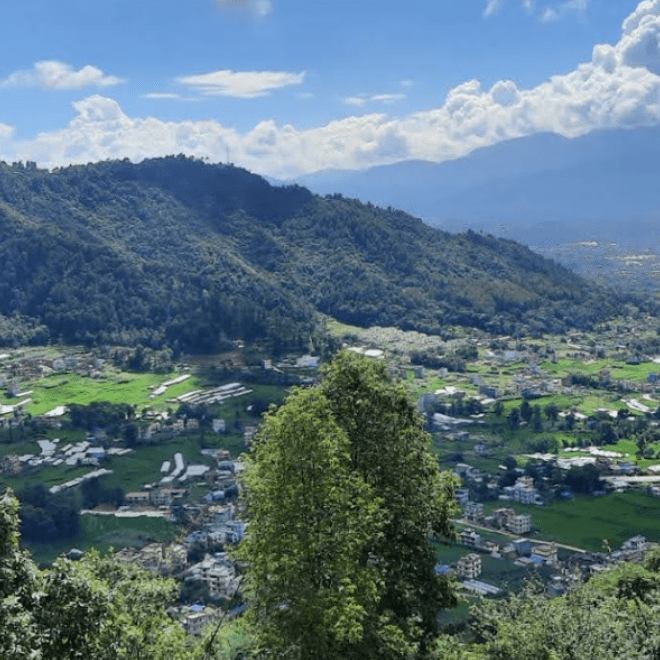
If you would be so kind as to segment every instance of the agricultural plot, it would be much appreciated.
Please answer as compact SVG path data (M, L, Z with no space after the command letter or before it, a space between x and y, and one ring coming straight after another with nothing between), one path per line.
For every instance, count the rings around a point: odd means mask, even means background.
M97 379L73 374L55 375L30 382L27 390L32 392L26 396L32 400L26 407L26 411L33 415L45 414L59 406L74 403L85 405L95 401L108 401L112 403L122 403L138 406L148 405L164 409L169 405L167 400L198 388L202 385L196 375L169 388L161 395L151 398L152 391L163 383L181 374L123 373L112 377ZM1 405L12 405L18 402L19 398L10 398L4 395L0 397Z
M650 541L660 542L660 499L640 492L612 493L601 497L578 497L569 501L557 501L543 507L516 505L516 510L531 514L533 526L539 530L535 538L550 540L594 551L604 551L606 541L613 550L620 547L623 542L632 536L640 534L644 536Z
M30 548L36 563L50 563L62 553L67 552L73 547L85 551L95 548L104 554L111 548L118 550L127 546L140 547L152 542L170 542L179 536L181 532L179 528L162 518L142 516L121 518L110 515L98 515L82 514L81 519L81 534L73 541L67 540L51 544L32 544Z

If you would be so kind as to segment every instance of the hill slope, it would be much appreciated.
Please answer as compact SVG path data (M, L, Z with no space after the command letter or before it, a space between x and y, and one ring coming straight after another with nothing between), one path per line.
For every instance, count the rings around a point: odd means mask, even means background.
M230 338L269 338L275 342L299 340L312 333L319 311L356 325L390 325L436 333L454 323L508 332L516 329L559 330L572 325L587 325L617 311L617 301L602 290L514 242L470 233L454 236L429 227L402 212L381 209L337 196L321 198L298 186L272 187L264 179L233 166L211 165L179 156L133 164L125 161L70 167L49 173L28 165L0 165L0 315L0 341L139 342L155 346L166 344L192 350L215 350Z

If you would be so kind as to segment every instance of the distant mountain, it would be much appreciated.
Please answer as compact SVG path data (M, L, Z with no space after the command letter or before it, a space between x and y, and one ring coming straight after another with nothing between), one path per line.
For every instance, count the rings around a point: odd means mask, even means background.
M438 164L419 161L408 161L361 171L328 171L298 178L298 182L319 194L338 193L376 204L401 208L430 224L447 228L468 227L517 238L531 245L541 245L549 241L557 243L594 238L598 240L617 240L637 245L657 242L660 229L660 127L599 131L571 140L554 134L540 134L508 141L475 151L463 158Z
M323 199L298 186L274 187L262 178L234 166L208 164L181 156L131 163L126 160L70 167L48 172L29 165L0 165L0 343L57 341L95 343L139 343L202 351L216 350L236 338L269 340L273 346L305 342L317 325L320 313L357 325L385 325L442 334L453 325L475 326L500 332L562 330L571 326L584 326L620 312L620 299L516 243L470 232L454 235L435 229L402 212L382 209L334 195Z

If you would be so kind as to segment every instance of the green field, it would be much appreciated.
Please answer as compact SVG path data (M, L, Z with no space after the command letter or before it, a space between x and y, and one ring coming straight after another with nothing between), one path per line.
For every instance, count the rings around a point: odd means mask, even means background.
M156 408L167 408L167 400L201 387L200 379L196 375L168 388L165 393L150 400L151 389L180 375L179 373L164 374L142 373L121 373L110 377L98 379L72 374L54 375L25 384L26 391L33 390L28 396L33 401L25 407L28 413L35 415L43 414L61 405L72 403L84 405L96 401L108 401L114 403L125 403L138 406L150 405ZM0 404L9 405L17 403L19 399L7 397L3 394L0 398Z
M103 554L111 548L118 550L126 546L141 547L151 542L165 542L173 540L181 534L181 529L161 518L143 516L131 518L119 518L109 515L94 515L86 514L81 516L81 533L77 539L50 544L36 544L29 546L37 563L50 563L60 554L74 548L86 551L92 548L97 548Z
M535 537L575 546L594 551L601 551L604 547L604 540L608 541L612 549L618 548L627 539L638 534L645 536L650 541L660 542L660 499L638 492L616 493L601 497L578 497L569 501L559 501L543 507L525 506L516 505L516 511L532 514L532 525L541 531Z

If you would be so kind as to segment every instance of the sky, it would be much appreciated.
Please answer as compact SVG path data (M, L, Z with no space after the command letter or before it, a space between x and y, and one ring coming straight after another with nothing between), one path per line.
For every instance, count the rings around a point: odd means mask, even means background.
M650 126L660 123L660 0L407 0L69 0L29 0L3 5L3 37L0 41L0 161L34 161L47 168L119 158L134 160L181 153L218 162L229 162L281 180L329 168L359 169L411 158L442 162L503 140L548 131L574 138L596 129Z

